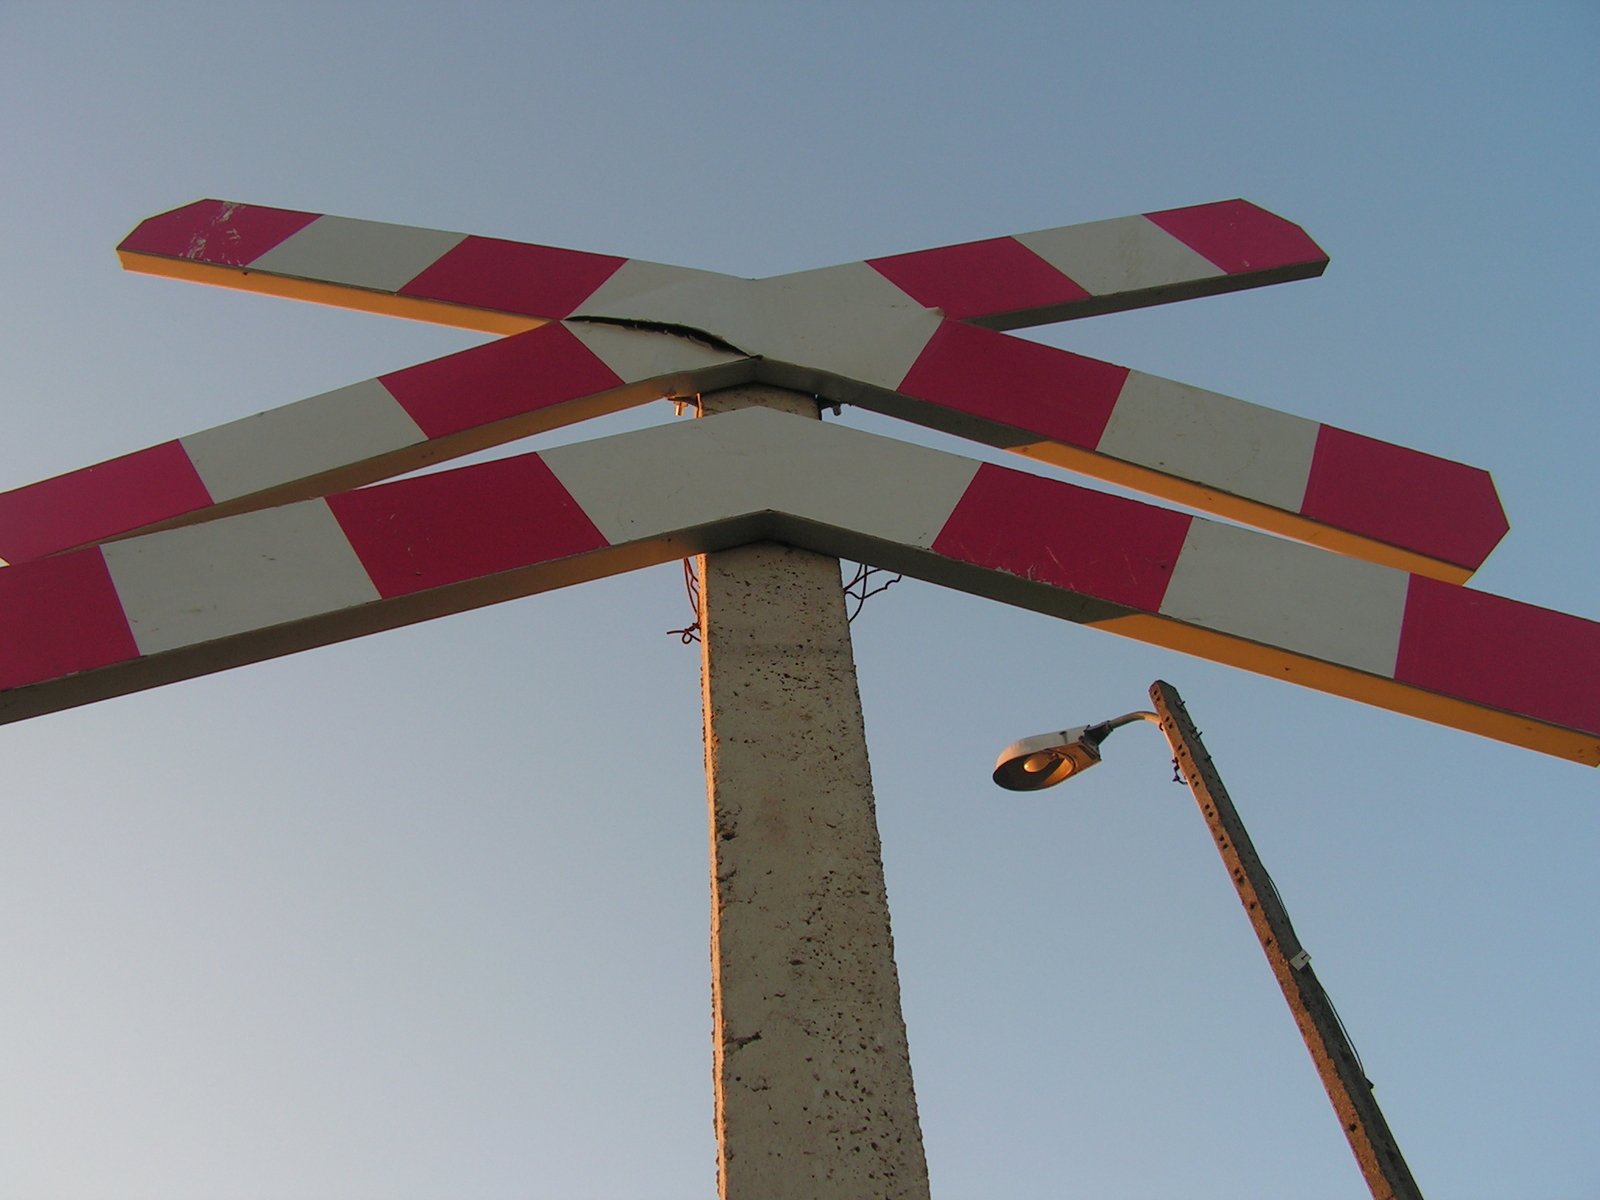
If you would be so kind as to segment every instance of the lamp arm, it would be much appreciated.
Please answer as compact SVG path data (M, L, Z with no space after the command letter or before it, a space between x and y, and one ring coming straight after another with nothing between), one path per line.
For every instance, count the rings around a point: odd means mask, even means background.
M1160 726L1162 721L1156 713L1149 711L1134 711L1090 727L1098 736L1101 741L1112 732L1131 723L1142 720Z

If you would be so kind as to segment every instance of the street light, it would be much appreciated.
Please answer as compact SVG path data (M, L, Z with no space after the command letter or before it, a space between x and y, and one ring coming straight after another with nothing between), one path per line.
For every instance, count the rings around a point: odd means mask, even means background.
M1100 744L1116 729L1139 720L1160 724L1160 717L1154 712L1142 711L1127 714L1102 723L1028 737L1007 746L997 760L993 775L996 784L1009 790L1030 791L1052 786L1101 762Z
M1101 762L1100 746L1115 729L1143 720L1159 725L1168 740L1174 761L1195 798L1312 1057L1374 1200L1423 1200L1386 1122L1361 1064L1328 997L1312 969L1310 956L1299 942L1282 901L1266 871L1177 691L1161 680L1149 688L1155 711L1132 712L1103 722L1025 738L1006 747L995 764L993 782L1011 791L1034 791L1057 784Z

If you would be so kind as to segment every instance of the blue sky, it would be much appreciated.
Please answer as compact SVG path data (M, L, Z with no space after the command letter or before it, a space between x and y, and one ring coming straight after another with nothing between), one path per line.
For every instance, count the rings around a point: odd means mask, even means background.
M1600 163L1594 144L1600 17L1583 4L1430 6L811 4L281 5L251 8L12 1L0 16L0 487L11 487L473 344L474 335L120 273L112 248L141 217L205 196L517 238L757 276L995 235L1243 195L1304 225L1333 257L1324 279L1030 331L1028 336L1492 469L1513 526L1473 586L1599 618L1593 455ZM663 632L689 620L677 567L667 566L0 729L0 1197L701 1197L713 1194L704 814L696 653ZM1017 799L988 783L994 752L1015 737L1137 708L1158 676L1183 692L1359 1050L1423 1191L1460 1197L1593 1195L1600 1182L1594 1025L1600 814L1589 769L909 581L870 602L854 627L908 1026L933 1186L938 1197L1362 1195L1353 1160L1198 816L1151 731L1120 733L1103 768L1065 790ZM661 407L563 432L569 441L669 418ZM847 411L847 422L942 446L927 434Z

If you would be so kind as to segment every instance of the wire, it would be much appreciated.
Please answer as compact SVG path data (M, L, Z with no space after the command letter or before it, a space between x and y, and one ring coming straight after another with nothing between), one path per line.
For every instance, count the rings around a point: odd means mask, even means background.
M678 635L682 644L687 645L701 641L700 620L700 595L699 582L692 558L685 558L682 563L686 593L695 619L687 626L680 629L667 630L668 633Z
M847 615L847 622L853 622L868 599L885 591L903 578L903 574L897 573L891 578L875 585L869 584L873 576L887 573L885 569L859 563L850 581L842 588L848 604L854 602ZM699 581L692 558L684 558L683 567L686 594L695 619L688 626L665 631L669 634L678 636L684 646L701 641Z
M885 591L903 578L903 574L897 573L891 578L875 586L868 586L872 576L876 574L887 574L885 569L870 566L866 564L858 564L856 571L849 583L844 586L844 593L847 599L856 602L847 617L847 622L853 622L868 599Z
M1346 1045L1355 1061L1358 1070L1369 1089L1375 1087L1366 1072L1361 1057L1336 1006L1318 979L1317 984L1334 1017Z

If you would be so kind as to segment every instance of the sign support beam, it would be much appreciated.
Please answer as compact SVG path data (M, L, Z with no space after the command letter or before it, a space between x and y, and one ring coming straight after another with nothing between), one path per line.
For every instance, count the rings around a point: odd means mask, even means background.
M773 541L699 556L704 722L710 822L713 1056L720 1200L927 1200L929 1187L901 1007L864 729L838 559ZM752 386L704 396L705 414L758 405L818 418L811 396Z

